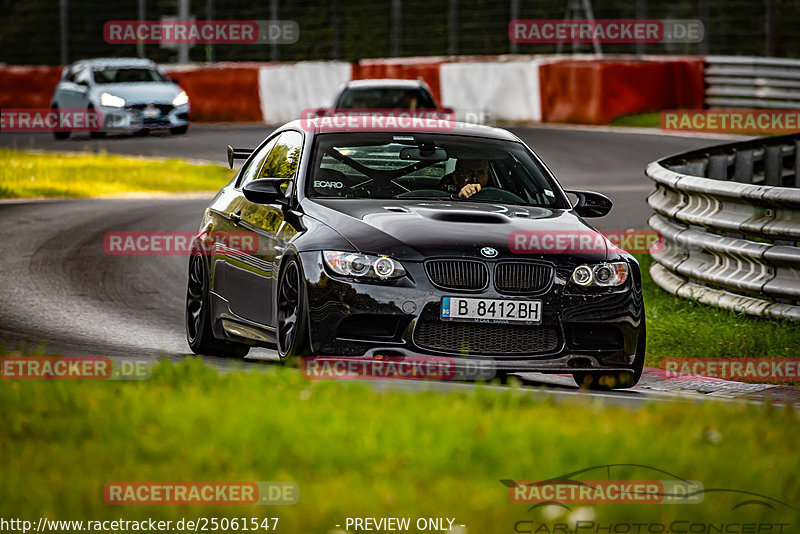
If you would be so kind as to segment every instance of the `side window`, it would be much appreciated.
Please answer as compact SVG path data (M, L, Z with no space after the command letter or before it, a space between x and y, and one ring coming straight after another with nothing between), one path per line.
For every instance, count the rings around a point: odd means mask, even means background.
M276 142L279 137L278 135L265 144L255 155L241 172L238 185L240 187L253 180L259 173L266 158L270 153Z
M292 131L287 131L280 135L274 148L270 153L259 175L259 178L291 178L295 176L299 162L303 139L302 135L298 132Z
M65 78L65 81L70 82L75 82L75 80L76 74L79 68L80 67L72 65L74 66L70 67Z
M74 78L75 83L88 86L90 83L90 68L85 66L79 68L75 73L75 80Z

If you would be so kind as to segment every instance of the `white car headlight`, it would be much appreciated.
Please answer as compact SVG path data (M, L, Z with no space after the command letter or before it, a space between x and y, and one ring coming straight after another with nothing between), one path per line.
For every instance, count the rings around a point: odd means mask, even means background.
M102 106L111 107L115 107L120 108L125 106L125 100L122 98L105 92L100 95L100 102Z
M184 91L180 91L175 97L172 102L172 105L177 107L183 105L188 104L189 101L187 93Z
M614 287L623 285L627 279L629 270L627 262L616 262L593 265L581 265L575 268L572 275L572 281L576 284L582 287L598 286L601 287Z
M355 252L324 251L323 256L326 264L334 273L345 276L369 278L385 280L391 278L396 278L407 274L404 268L397 260L384 256L367 255Z

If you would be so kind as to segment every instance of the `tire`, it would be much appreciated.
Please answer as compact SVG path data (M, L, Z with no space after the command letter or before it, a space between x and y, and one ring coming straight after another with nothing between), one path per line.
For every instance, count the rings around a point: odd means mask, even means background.
M643 324L637 345L636 355L630 371L612 372L608 373L596 372L582 372L573 374L573 379L579 387L594 390L600 390L623 389L632 387L637 384L641 377L643 370L646 348L646 325Z
M90 138L105 138L107 134L107 132L103 131L90 131L89 134ZM93 105L88 106L88 111L93 111L94 109Z
M64 140L69 138L71 134L71 132L70 131L62 132L54 131L53 134L55 139L60 140ZM58 107L56 106L52 106L51 109L52 111L56 112L58 111Z
M188 129L188 125L178 127L170 128L170 133L173 135L182 135L186 133Z
M189 277L187 287L186 312L186 326L187 340L192 351L197 354L211 355L229 357L245 357L251 348L246 345L217 339L213 334L211 323L212 323L206 262L203 256L198 253L194 253L190 256L189 265Z
M302 357L308 353L308 335L306 317L306 287L302 277L299 261L296 256L291 256L282 269L279 278L276 301L277 323L276 333L278 354L284 363L294 364L297 357Z

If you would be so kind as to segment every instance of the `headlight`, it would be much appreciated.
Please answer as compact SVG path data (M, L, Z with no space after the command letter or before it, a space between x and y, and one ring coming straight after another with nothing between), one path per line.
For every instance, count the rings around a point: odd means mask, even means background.
M102 93L100 98L100 102L102 106L111 107L116 107L120 108L125 106L125 100L122 98L106 92Z
M350 252L324 251L323 256L326 264L334 273L346 276L384 279L395 278L405 275L406 271L398 261L385 256L376 256Z
M603 287L612 287L621 286L627 280L628 274L628 264L624 262L615 262L595 265L581 265L574 269L572 276L572 281L576 284L582 287L596 286Z
M187 93L184 91L180 91L175 97L172 102L172 105L177 107L183 105L188 104L189 101Z

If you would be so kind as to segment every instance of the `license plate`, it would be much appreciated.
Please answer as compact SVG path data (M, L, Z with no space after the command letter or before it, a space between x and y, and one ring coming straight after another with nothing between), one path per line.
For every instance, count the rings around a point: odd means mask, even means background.
M442 297L441 318L447 320L454 320L480 322L517 322L533 324L541 323L542 303L538 300L512 300L454 297Z

